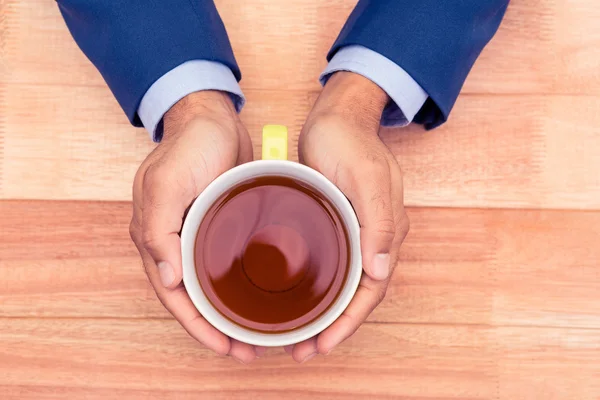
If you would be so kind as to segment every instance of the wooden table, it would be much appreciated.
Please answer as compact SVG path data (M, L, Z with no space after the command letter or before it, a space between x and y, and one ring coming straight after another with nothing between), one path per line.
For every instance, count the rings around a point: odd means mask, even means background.
M135 170L153 146L144 131L131 128L97 71L76 48L52 0L0 0L0 399L346 399L600 399L600 28L600 3L595 0L514 0L498 33L474 67L447 125L428 134L418 127L381 133L403 167L412 228L387 298L356 335L329 355L298 366L281 350L273 350L249 367L215 356L190 339L153 296L128 235L131 183ZM296 136L320 88L316 78L325 65L324 56L353 6L353 0L217 0L245 78L242 86L249 100L242 116L252 134L258 157L260 129L265 122L287 124L293 134L292 154L296 154Z

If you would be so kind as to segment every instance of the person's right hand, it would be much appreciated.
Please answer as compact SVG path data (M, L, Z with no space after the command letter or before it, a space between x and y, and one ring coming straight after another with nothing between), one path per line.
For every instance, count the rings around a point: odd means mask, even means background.
M188 95L169 110L164 116L164 133L162 141L140 166L135 178L133 188L133 216L130 227L130 234L141 255L146 273L161 302L191 336L220 355L229 355L243 363L251 362L265 350L229 338L210 325L195 308L182 283L182 266L180 233L185 212L193 201L211 181L224 172L241 163L251 161L253 157L252 145L246 129L241 122L228 95L221 92L203 91Z

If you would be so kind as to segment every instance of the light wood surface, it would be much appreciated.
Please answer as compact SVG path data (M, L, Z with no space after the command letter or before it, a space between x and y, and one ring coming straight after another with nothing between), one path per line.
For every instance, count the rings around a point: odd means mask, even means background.
M401 263L392 282L386 299L369 319L375 323L479 324L591 328L600 328L600 246L596 246L600 235L600 213L574 211L410 208L408 212L412 225L401 255ZM132 208L129 203L103 202L31 201L12 200L0 203L4 228L0 235L0 268L2 275L0 286L0 317L29 317L168 318L168 314L155 297L143 274L140 260L127 232Z
M213 398L222 399L239 398L242 392L248 398L264 399L361 398L478 399L599 398L600 382L597 378L600 372L600 332L596 330L542 328L368 323L333 355L299 366L289 362L289 357L280 350L269 351L256 365L242 366L226 358L216 358L185 335L175 322L162 320L20 320L0 320L0 338L7 348L0 364L0 371L10 385L0 386L12 398L123 398L146 399ZM547 393L549 397L536 397L541 393ZM546 379L550 376L561 379Z
M0 399L344 399L348 398L403 399L600 400L600 57L600 3L592 0L513 0L497 36L482 54L466 83L448 124L429 133L416 126L380 133L403 167L411 229L386 298L356 335L329 355L299 366L277 348L249 367L215 356L190 339L159 303L147 282L127 229L131 212L131 181L139 164L153 147L143 130L131 128L100 76L74 44L53 1L0 0ZM244 75L242 85L249 101L242 115L253 137L256 157L260 154L259 131L265 122L289 125L291 153L295 158L297 134L320 89L316 79L325 64L324 56L355 2L351 0L318 1L216 0Z

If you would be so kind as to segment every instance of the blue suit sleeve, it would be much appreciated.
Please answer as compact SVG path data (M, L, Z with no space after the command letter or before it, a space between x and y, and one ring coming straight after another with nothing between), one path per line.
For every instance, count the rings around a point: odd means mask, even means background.
M238 81L241 77L225 28L212 0L57 0L60 10L72 35L79 46L100 72L131 122L136 126L142 126L137 112L141 99L154 82L171 70L189 60L206 60L219 62L229 67Z
M387 57L407 72L428 94L429 98L414 118L414 122L424 124L427 129L435 128L446 121L467 76L477 58L484 47L495 34L510 0L360 0L353 11L328 55L329 61L343 46L360 45Z

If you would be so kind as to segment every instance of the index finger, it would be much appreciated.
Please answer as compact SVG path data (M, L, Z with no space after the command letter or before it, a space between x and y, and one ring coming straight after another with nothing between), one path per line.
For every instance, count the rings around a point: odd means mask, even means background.
M177 169L159 164L149 168L144 176L142 198L142 242L145 249L152 258L158 268L163 286L173 289L179 285L182 279L181 243L179 233L181 229L186 208L193 199L195 194L193 178L189 174L177 173Z
M360 326L381 302L385 296L389 280L383 281L377 281L371 278L367 275L363 274L359 287L353 299L341 316L328 328L319 335L317 341L317 348L320 354L328 354L332 349L355 333Z
M210 349L221 355L225 355L229 353L231 345L229 338L220 332L206 321L197 310L188 295L184 287L180 285L172 289L164 287L161 283L158 270L156 267L152 258L142 245L136 240L134 240L142 259L147 276L156 293L158 298L164 306L192 337ZM134 221L132 224L132 232L140 229Z
M259 352L257 347L231 339L219 331L203 318L191 300L184 286L180 285L172 289L162 286L157 276L158 272L156 267L149 265L146 268L149 279L156 292L159 299L163 305L193 338L218 354L231 356L238 361L245 364L253 361ZM145 263L153 263L152 258L147 254L141 256Z

